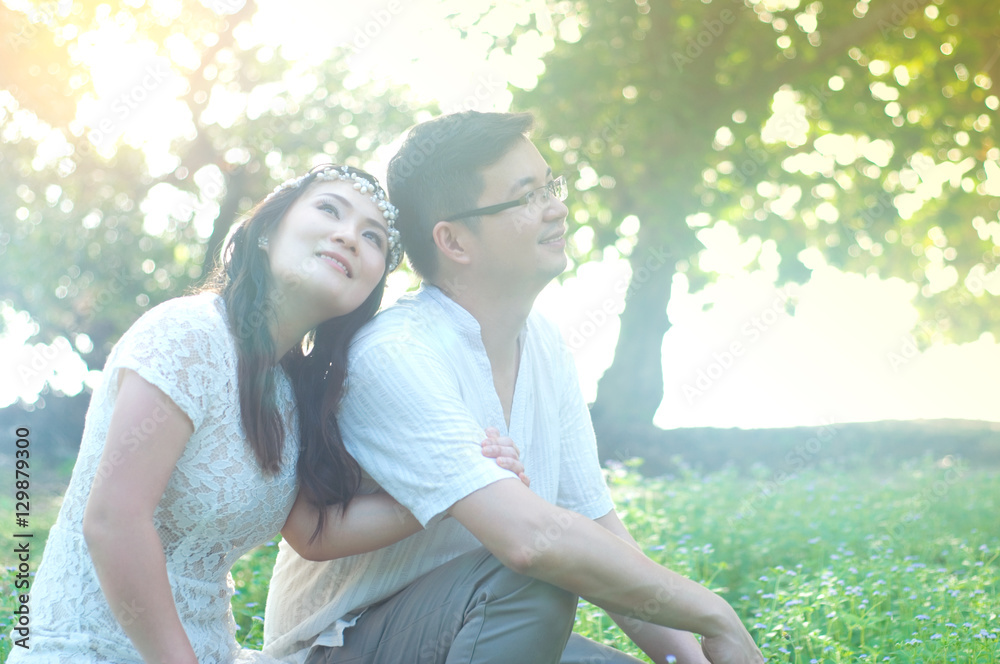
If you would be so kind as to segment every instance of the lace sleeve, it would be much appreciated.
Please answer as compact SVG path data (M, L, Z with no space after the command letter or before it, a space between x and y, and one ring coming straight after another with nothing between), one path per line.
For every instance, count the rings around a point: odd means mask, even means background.
M213 395L224 394L226 384L236 379L235 352L225 318L216 304L218 296L209 294L172 299L152 309L141 317L120 340L108 361L108 389L112 398L117 392L120 369L130 369L166 394L190 419L195 429L201 425L212 404Z

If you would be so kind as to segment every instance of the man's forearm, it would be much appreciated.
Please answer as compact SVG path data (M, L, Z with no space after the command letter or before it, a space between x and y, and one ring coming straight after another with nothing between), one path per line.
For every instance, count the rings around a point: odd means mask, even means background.
M563 511L565 529L545 547L528 547L519 571L576 593L606 610L659 625L706 635L716 635L731 629L736 616L727 603L706 588L650 560L639 551L591 520L574 513ZM541 532L552 533L556 530L548 527Z
M702 651L701 646L692 633L655 625L638 618L612 613L608 614L628 637L654 662L667 662L667 656L673 656L678 664L709 664ZM638 544L614 510L594 521L640 551Z
M551 505L532 493L505 480L474 493L453 506L451 513L508 567L575 593L605 609L660 625L711 636L743 629L735 613L725 601L704 587L655 563L613 533L586 517Z

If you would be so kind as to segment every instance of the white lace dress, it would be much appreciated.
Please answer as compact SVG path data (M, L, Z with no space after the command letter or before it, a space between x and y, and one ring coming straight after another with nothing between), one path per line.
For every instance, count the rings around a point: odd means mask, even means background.
M282 469L275 477L261 474L240 423L235 347L226 322L223 301L216 295L207 293L168 301L147 312L129 329L109 355L100 386L93 393L79 454L58 519L50 532L42 561L30 590L32 618L28 651L15 645L8 662L138 663L143 661L112 614L97 579L82 533L82 520L89 492L99 466L122 368L131 369L168 395L192 420L195 429L171 477L153 518L165 551L169 577L180 618L201 664L278 662L256 651L240 649L234 638L235 626L230 604L234 584L228 571L240 556L277 535L291 508L296 490L295 467L299 441L292 388L286 376L279 370L277 400L287 434ZM138 446L156 424L152 417L148 427L133 431ZM142 611L137 607L117 607L120 613Z

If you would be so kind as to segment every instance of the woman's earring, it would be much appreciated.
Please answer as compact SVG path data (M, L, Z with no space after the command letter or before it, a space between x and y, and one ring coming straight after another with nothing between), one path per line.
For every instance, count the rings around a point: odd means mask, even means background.
M265 236L260 236L257 241L258 249L266 249L268 246L268 238Z

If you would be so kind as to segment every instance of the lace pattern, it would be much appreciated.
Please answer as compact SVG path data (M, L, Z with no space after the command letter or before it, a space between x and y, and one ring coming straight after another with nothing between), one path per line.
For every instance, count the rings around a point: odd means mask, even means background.
M33 622L30 650L14 647L9 662L142 662L102 594L82 533L82 521L91 485L102 471L100 461L122 369L131 369L168 395L196 425L153 517L165 551L168 573L179 615L201 663L263 663L280 661L237 646L230 600L234 590L229 570L240 556L275 536L287 517L296 494L295 467L299 441L293 393L286 376L279 370L277 402L287 432L281 469L275 477L260 473L241 426L236 373L237 358L221 298L211 293L175 299L151 309L130 328L109 355L100 386L95 390L87 416L80 452L57 522L51 531L38 572L31 589ZM156 421L133 431L136 445L144 444Z

